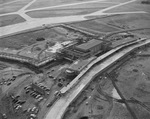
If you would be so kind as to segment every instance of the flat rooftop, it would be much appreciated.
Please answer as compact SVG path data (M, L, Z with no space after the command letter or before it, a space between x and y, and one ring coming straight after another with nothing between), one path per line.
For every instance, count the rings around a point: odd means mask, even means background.
M94 39L91 40L87 42L76 46L76 49L82 50L86 51L102 43L103 41L98 40Z

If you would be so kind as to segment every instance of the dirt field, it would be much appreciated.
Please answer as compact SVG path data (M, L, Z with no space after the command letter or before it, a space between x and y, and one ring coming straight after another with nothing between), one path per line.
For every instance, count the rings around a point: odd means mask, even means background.
M19 1L17 1L13 3L9 4L7 4L0 6L0 14L3 14L11 12L16 12L17 11L27 4L31 1L33 0L23 0L25 1L21 0Z
M32 31L24 33L22 33L8 37L2 38L0 40L0 47L3 48L7 48L14 49L18 50L24 47L29 46L38 42L36 39L39 38L45 38L45 40L48 40L54 42L61 42L68 41L72 40L77 37L80 36L80 33L67 30L63 28L58 27L54 27L56 28L44 29L44 28L40 30Z
M8 67L7 65L2 62L0 62L0 70L2 70Z
M118 81L116 83L121 92L125 97L127 100L131 100L128 102L132 109L135 113L139 119L149 119L150 117L150 74L150 64L149 66L150 58L150 48L146 48L148 49L138 50L137 55L137 57L133 58L127 62L117 70L115 74L118 74L114 76L116 76Z
M113 105L112 112L111 110L110 115L107 119L133 119L133 118L127 109L124 105L116 102L114 102Z
M132 119L131 115L130 114L124 105L121 104L116 102L113 98L116 99L115 94L112 94L114 88L111 81L110 80L103 77L103 78L92 83L81 95L75 102L71 104L63 119L81 119L81 117L85 117L85 116L89 117L89 119L127 119Z
M26 20L20 16L16 14L14 14L12 15L0 16L0 27L7 26L7 25L11 25L19 23L25 22Z

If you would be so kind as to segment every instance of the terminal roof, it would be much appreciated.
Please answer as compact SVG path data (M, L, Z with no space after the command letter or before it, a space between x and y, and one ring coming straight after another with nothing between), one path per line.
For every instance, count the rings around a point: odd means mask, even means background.
M75 47L78 49L86 51L102 43L103 41L98 40L94 39L91 40L85 43L81 44Z

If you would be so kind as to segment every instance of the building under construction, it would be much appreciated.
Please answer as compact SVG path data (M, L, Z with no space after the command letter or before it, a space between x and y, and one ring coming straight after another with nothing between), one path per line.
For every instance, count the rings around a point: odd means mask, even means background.
M84 59L88 58L92 56L100 53L103 52L104 49L103 48L105 43L104 42L104 41L93 39L91 40L90 40L84 43L80 44L73 45L63 49L62 52L62 53L65 57L66 58L73 60L74 59Z

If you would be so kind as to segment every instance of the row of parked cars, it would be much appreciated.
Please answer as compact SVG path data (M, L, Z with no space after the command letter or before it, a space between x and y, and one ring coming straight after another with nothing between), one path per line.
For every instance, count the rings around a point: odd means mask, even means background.
M44 99L42 95L37 92L33 90L32 89L31 85L25 87L24 88L26 92L26 94L30 93L30 95L34 98L38 100L38 102L42 101Z
M26 119L36 119L37 118L37 114L39 111L40 110L36 107L32 107L34 108L28 108L27 112L29 113L29 117Z
M10 97L14 106L14 109L19 110L17 109L21 108L24 103L26 103L26 101L24 100L20 100L19 97L21 96L17 95L19 96L14 96L10 95Z
M8 80L2 79L2 82L1 80L0 85L7 85L7 86L11 85L12 82L16 80L17 77L16 76L12 76L12 78L6 79Z
M50 90L50 88L49 88L43 84L41 83L36 83L38 82L34 83L39 87L45 91L49 92Z

